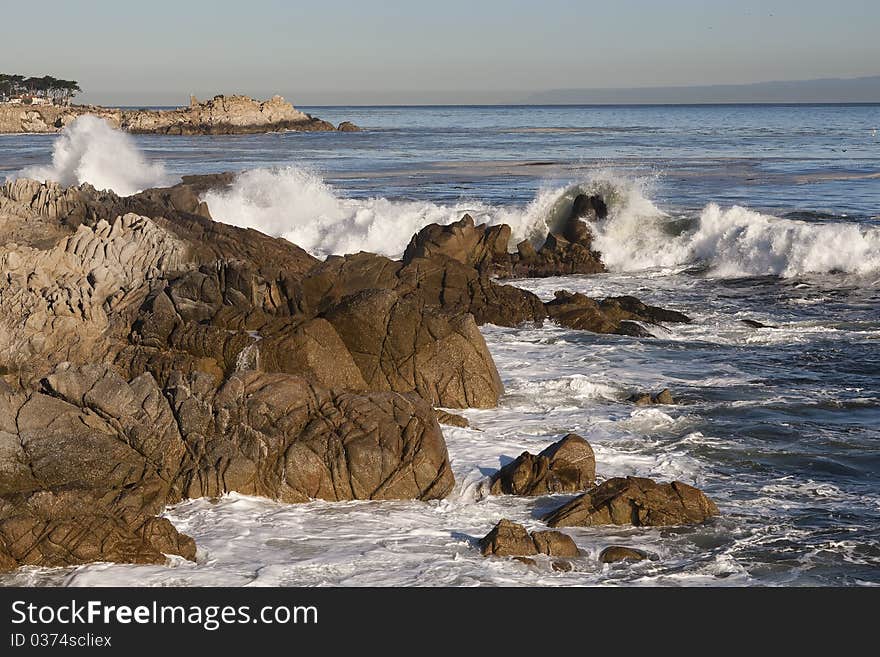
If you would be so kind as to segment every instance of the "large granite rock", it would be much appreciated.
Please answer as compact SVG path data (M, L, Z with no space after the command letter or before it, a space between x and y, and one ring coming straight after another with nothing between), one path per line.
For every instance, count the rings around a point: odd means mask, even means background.
M619 478L610 479L546 515L543 520L551 527L588 526L611 524L620 525L649 526L683 525L701 523L718 514L717 506L701 491L682 482L658 483L650 479L638 477Z
M582 491L593 485L595 480L595 459L593 451L588 442L576 434L568 434L564 438L541 451L537 456L525 451L515 460L505 466L491 478L491 494L527 495L531 496L547 494Z
M453 486L445 444L431 406L417 396L392 393L362 394L324 390L295 375L248 372L230 377L218 391L201 373L183 376L163 391L149 373L127 381L106 365L75 366L64 363L44 379L42 392L17 392L5 385L0 397L0 564L57 566L97 560L161 563L166 552L194 558L194 544L157 515L165 505L188 497L215 496L232 491L287 501L371 499L432 499L446 496Z

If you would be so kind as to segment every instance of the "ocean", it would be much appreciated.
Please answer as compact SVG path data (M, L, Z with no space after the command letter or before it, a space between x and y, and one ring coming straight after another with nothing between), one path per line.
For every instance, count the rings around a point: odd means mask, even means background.
M599 335L556 327L481 328L507 390L497 409L464 411L474 429L443 427L457 484L450 498L440 501L282 504L239 495L188 501L168 509L166 515L199 545L198 563L174 560L169 567L95 564L69 569L23 569L4 578L5 583L87 585L721 585L880 585L880 105L734 105L726 106L321 107L303 109L335 123L350 119L364 132L199 137L125 136L99 124L80 124L65 135L0 135L0 178L24 174L111 188L123 194L195 173L241 171L231 190L207 194L213 218L285 237L319 256L365 250L399 257L414 232L429 222L449 223L468 211L479 221L511 224L515 240L542 238L579 192L603 193L611 213L592 227L609 274L513 281L548 300L560 288L596 296L632 294L648 303L686 312L695 322L656 330L656 339ZM595 447L598 476L636 475L695 484L717 502L722 516L704 526L681 528L566 528L584 554L569 573L481 556L474 543L503 517L540 529L540 514L570 498L489 497L486 477L527 449L534 453L573 430ZM634 546L652 555L638 564L602 565L596 556L612 543ZM666 388L679 399L677 406L635 407L626 401L631 393Z

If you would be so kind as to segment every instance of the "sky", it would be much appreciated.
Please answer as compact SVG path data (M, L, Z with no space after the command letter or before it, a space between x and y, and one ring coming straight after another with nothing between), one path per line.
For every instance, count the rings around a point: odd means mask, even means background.
M517 102L549 89L618 88L736 84L767 81L880 75L880 0L730 0L599 0L482 0L404 1L340 0L297 2L274 0L153 0L136 3L100 0L41 0L37 21L33 2L4 3L0 72L78 79L84 92L76 101L123 105L187 103L190 92L202 98L221 93L243 93L264 98L278 92L296 104L447 103Z

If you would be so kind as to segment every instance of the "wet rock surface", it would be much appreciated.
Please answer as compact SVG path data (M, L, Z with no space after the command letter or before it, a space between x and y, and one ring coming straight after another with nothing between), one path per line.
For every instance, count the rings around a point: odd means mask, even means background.
M549 446L536 455L525 452L494 475L491 481L490 488L492 494L533 495L581 491L592 486L595 480L595 459L593 451L588 442L576 434L569 434L561 440Z
M483 556L514 557L526 557L538 555L544 555L560 557L575 557L579 555L579 551L571 537L561 532L555 531L537 531L530 534L523 526L504 518L484 537L478 542Z
M670 483L658 483L650 479L638 477L616 477L606 481L546 515L543 519L550 527L591 526L608 524L642 526L659 526L699 524L718 514L717 506L698 489L678 481Z

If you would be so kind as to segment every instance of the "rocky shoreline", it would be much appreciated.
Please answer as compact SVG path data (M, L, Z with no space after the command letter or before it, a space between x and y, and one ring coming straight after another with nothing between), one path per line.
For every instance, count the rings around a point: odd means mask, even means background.
M603 269L584 218L602 217L602 198L578 197L566 222L537 248L525 241L509 254L510 227L477 225L468 215L450 226L429 225L415 234L400 261L365 252L318 260L293 243L211 220L211 209L199 199L206 190L230 185L231 175L188 176L178 185L123 197L84 185L68 187L22 179L0 186L0 490L0 571L23 566L63 566L98 561L162 564L171 553L193 560L197 546L159 515L167 504L236 492L294 503L310 500L442 499L455 484L440 423L463 419L435 408L493 408L505 390L478 326L489 323L509 327L553 321L580 330L649 338L652 325L690 321L685 314L644 304L631 296L597 299L561 291L549 303L498 278L597 272ZM586 440L573 434L536 455L525 454L491 478L491 493L535 496L560 492L583 493L545 517L549 526L608 524L663 525L704 522L719 511L701 492L680 482L663 484L640 478L613 479L597 484L593 452ZM496 546L504 536L514 536L530 555L573 556L568 538L556 532L525 533L505 525L483 552L500 556L512 553Z
M347 132L360 130L352 122L343 122L337 127L328 122L299 111L278 95L264 102L240 95L219 95L207 101L199 102L193 97L188 107L168 110L128 109L81 105L26 105L0 104L0 133L57 133L82 115L93 115L104 119L114 127L134 134L213 135L248 134L285 131L308 132L337 130Z

